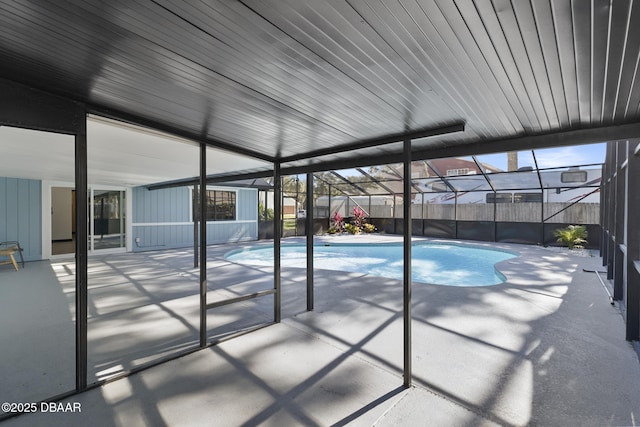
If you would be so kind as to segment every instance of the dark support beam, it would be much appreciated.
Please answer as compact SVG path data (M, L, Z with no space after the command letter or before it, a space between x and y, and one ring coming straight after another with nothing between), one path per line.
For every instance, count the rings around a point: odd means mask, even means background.
M86 135L86 114L85 105L77 102L0 78L0 125L4 125L36 130L79 135Z
M606 258L607 278L609 280L613 279L613 263L615 247L614 236L615 212L614 205L615 201L614 197L615 193L615 172L616 174L615 146L615 142L608 142L607 147L606 163L608 166L608 173L606 178L608 191L607 192L606 206L608 210L607 221L607 254Z
M78 202L75 219L76 232L75 255L75 318L75 391L83 391L87 389L88 368L88 350L87 343L88 321L88 226L89 222L88 207L88 181L87 176L88 166L86 110L85 104L77 102L0 78L0 126L8 126L34 130L74 135L74 163L75 197Z
M223 183L228 185L230 182L263 178L273 177L273 170L266 170L268 171L253 172L231 173L214 175L207 176L207 184L216 184ZM181 187L198 184L201 181L199 176L151 184L145 187L149 190L156 190L170 188Z
M411 243L412 239L411 195L411 140L405 140L403 154L404 154L403 171L403 225L404 247L403 280L403 305L404 355L404 386L409 388L412 384L412 347L411 316L411 299L412 271L411 267L412 249Z
M607 231L607 226L606 228L607 220L608 210L606 206L606 196L607 192L606 181L608 176L607 165L606 160L602 167L601 179L600 188L600 217L601 233L599 249L600 249L599 254L602 259L602 266L606 265Z
M275 292L274 297L274 323L280 323L281 319L281 248L282 226L282 185L280 167L280 163L275 163L274 172L274 288Z
M333 217L331 213L332 199L332 185L330 184L328 184L328 212L329 220L328 224L329 228L331 225L331 221Z
M535 150L531 150L532 157L534 162L535 169L537 176L541 192L541 206L540 210L541 216L540 215L541 221L541 235L540 242L543 246L545 243L544 222L544 210L545 206L544 199L544 187L540 170L535 153Z
M207 168L206 161L206 145L201 143L200 146L200 167L199 202L200 244L200 267L199 271L200 275L200 345L203 349L207 344L207 229L207 219L206 172Z
M613 271L613 300L622 300L624 297L624 285L625 253L626 249L625 242L625 207L626 167L623 166L626 154L626 143L620 142L616 144L616 162L615 166L616 170L615 189L615 202L613 206L615 207L615 219L614 230L615 241Z
M627 261L626 265L627 273L626 278L627 282L626 325L626 339L630 341L636 341L640 340L640 220L636 215L630 214L640 212L640 199L637 194L640 194L640 157L635 150L640 148L640 142L630 142L629 144L627 157L628 161L627 168L628 188L626 189L627 211Z
M640 133L640 122L636 123L575 130L509 138L477 142L475 143L441 147L433 150L422 150L413 153L413 159L416 160L423 156L430 158L461 157L470 155L493 154L513 151L514 147L521 149L535 149L561 147L576 145L582 145L606 142L637 137Z
M75 196L77 201L76 224L76 391L84 391L87 387L88 355L87 339L88 325L88 225L89 221L88 212L88 187L87 172L88 166L86 121L85 119L83 129L78 132L75 137Z
M307 276L307 311L313 311L314 307L314 245L314 223L313 206L314 186L312 173L308 173L306 177L306 221L306 248L307 264L306 268Z
M194 243L193 241L194 257L194 268L198 268L199 264L198 237L198 224L199 222L197 218L199 215L199 187L196 183L192 192L193 221L193 235Z
M279 159L281 163L296 161L304 159L310 159L325 155L329 155L372 147L401 142L405 140L419 139L458 132L463 132L465 127L464 123L459 123L449 126L434 128L426 128L414 131L397 134L388 135L383 137L366 140L358 142L335 147L331 147L317 150L301 154L284 157Z
M578 130L530 136L455 145L414 151L412 155L413 161L497 153L512 151L514 146L519 146L523 149L548 148L606 142L626 138L636 138L640 133L640 123ZM370 156L359 156L345 160L323 161L302 166L287 166L281 161L281 175L294 175L333 170L357 168L394 163L403 163L403 153ZM223 174L208 177L208 184L221 183L234 180L269 177L274 175L272 171L260 171L256 172ZM149 185L148 189L156 189L192 185L197 182L197 178L187 178L179 180Z
M415 150L412 154L412 161L498 153L513 151L513 147L521 147L521 149L538 149L607 142L621 139L636 138L640 133L640 123L629 124L551 133L532 136L527 136L497 140L482 141L455 145L439 146L433 149ZM336 170L396 163L401 163L403 159L403 153L388 154L371 156L361 156L344 160L327 161L303 166L289 166L283 165L282 174L291 175L330 170Z

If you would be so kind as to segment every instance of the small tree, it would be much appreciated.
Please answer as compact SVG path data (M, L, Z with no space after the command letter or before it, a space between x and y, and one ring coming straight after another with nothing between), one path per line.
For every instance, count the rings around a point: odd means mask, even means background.
M329 233L332 234L345 231L344 230L344 218L340 215L338 211L336 211L332 217L333 223L333 224L328 230Z
M357 206L353 209L354 220L352 221L353 225L360 229L363 227L365 220L365 214L364 210Z
M565 245L571 250L576 249L580 249L584 248L584 244L588 243L586 239L588 233L586 230L586 226L582 225L570 225L569 227L554 230L554 236L557 237L557 242Z
M357 231L357 233L362 232L371 233L375 231L376 229L374 225L366 222L366 214L364 210L357 206L353 208L353 213L354 219L352 220L352 224Z

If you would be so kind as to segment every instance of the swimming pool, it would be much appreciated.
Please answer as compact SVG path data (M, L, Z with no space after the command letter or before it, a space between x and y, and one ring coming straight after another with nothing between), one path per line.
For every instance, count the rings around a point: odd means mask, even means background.
M484 248L473 245L425 242L412 244L412 281L417 282L462 287L495 285L503 282L507 279L495 269L495 264L518 255L512 252ZM402 280L403 276L403 247L402 243L368 244L346 244L338 243L319 246L314 246L314 268L362 273L383 277ZM228 260L246 265L273 266L273 247L259 247L229 252L224 256ZM297 244L281 246L281 267L291 267L306 268L306 246Z

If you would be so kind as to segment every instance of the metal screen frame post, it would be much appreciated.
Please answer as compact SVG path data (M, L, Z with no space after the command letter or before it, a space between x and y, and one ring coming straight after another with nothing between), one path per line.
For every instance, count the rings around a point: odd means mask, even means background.
M403 320L404 342L404 367L403 371L404 381L404 386L408 388L412 386L412 350L411 315L411 283L412 285L411 265L412 247L411 249L412 231L411 204L411 139L406 139L403 144L403 152L404 156L403 169L403 215L404 219L403 224L404 248L403 277Z
M609 171L607 179L607 184L608 188L606 205L609 212L608 216L608 222L607 227L608 233L607 246L608 244L606 265L607 267L607 280L613 280L613 264L615 248L614 236L615 232L615 206L613 205L615 201L614 197L615 193L615 179L617 167L615 148L616 141L611 141L607 143L607 162Z
M307 311L313 311L314 307L314 265L313 261L314 253L314 231L313 198L313 173L307 173L306 180L306 223L306 248L307 262L306 266L307 272Z
M328 223L327 228L331 227L331 221L333 217L331 211L331 205L332 199L331 195L332 191L331 192L332 187L331 184L328 184Z
M274 323L281 323L281 247L282 225L282 192L281 171L280 162L274 163L274 291Z
M454 190L454 238L458 239L458 220L457 216L458 212L458 196L457 191Z
M202 348L206 347L207 343L207 252L206 248L207 236L207 223L206 214L207 210L206 189L206 144L200 143L200 163L199 206L200 216L199 220L200 230L199 236L200 240L199 248L200 262L199 270L200 278L200 346Z
M540 216L541 224L541 231L540 244L543 245L545 244L545 219L544 221L545 204L544 197L545 193L544 186L540 170L535 153L535 150L531 150L532 157L534 162L536 172L541 192L541 205L540 210L541 218Z
M637 264L640 257L640 222L636 216L629 213L634 212L638 212L640 208L640 201L637 196L640 186L640 159L636 154L636 150L640 147L640 143L633 143L629 140L627 150L627 185L625 197L627 201L626 224L627 230L626 261L626 282L625 284L627 293L626 304L626 339L629 341L637 341L640 337L640 271L638 271Z
M614 190L614 203L615 213L613 218L615 222L614 225L614 230L615 241L613 257L613 299L620 302L624 297L624 268L625 232L625 215L626 171L623 165L626 154L626 147L621 147L626 143L616 142L616 161L615 165L616 171Z
M81 125L81 129L75 136L75 190L77 205L84 207L76 209L76 333L76 391L82 391L87 388L88 364L88 348L87 344L88 324L88 234L89 217L87 211L88 185L87 172L88 166L87 145L86 116L84 121Z
M602 259L602 266L606 266L607 232L607 220L608 210L605 203L607 191L606 182L608 174L606 159L602 166L600 188L600 217L601 235L599 247L599 254Z
M194 184L192 193L193 221L193 234L194 242L193 246L194 252L194 268L199 268L198 233L198 221L197 217L199 214L199 188L198 184Z

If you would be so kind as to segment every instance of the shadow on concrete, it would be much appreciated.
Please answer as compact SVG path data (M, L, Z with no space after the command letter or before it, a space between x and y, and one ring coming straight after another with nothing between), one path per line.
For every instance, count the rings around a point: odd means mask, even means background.
M501 263L498 268L509 278L505 284L488 287L457 288L423 284L413 285L413 388L402 388L402 282L353 273L316 270L316 311L305 312L305 270L283 268L283 323L262 329L119 380L70 399L83 402L84 413L55 419L67 425L82 425L92 419L105 419L105 425L380 425L624 425L634 425L640 413L640 364L630 344L623 340L624 326L619 312L611 306L597 278L581 270L598 264L599 259L574 257L547 252L542 248L502 245L521 252L521 257ZM123 329L121 334L139 338L141 349L158 341L149 353L177 350L197 332L190 291L181 295L168 281L153 291L145 281L124 270L119 272L141 300L160 298L152 313L141 311L126 321L155 324L168 317L181 332L174 337L167 329L158 337L146 337L148 330ZM272 287L272 270L227 264L212 251L210 294L222 298ZM211 332L217 333L218 323L242 326L236 312L243 312L250 321L269 319L273 312L273 298L267 297L240 303L230 312L210 312ZM16 425L46 425L53 420L40 413L8 420ZM108 363L125 363L125 359L105 358ZM95 304L98 314L107 305ZM181 300L190 302L182 306L172 305Z

